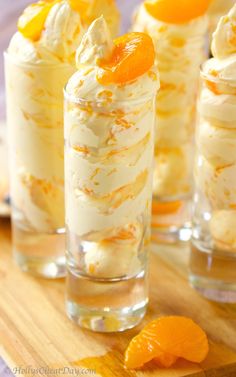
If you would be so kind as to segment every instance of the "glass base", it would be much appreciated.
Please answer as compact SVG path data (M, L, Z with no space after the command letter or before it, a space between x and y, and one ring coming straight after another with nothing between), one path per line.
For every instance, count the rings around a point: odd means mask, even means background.
M65 269L66 258L62 256L54 259L55 260L50 260L41 258L37 258L29 257L14 251L14 259L19 268L24 272L30 273L35 276L47 278L49 279L64 278L66 274L66 267Z
M190 270L189 279L191 286L197 290L202 295L208 299L219 302L228 303L236 303L236 254L235 256L231 254L217 251L213 251L202 248L192 243L190 259Z
M148 301L147 296L147 278L144 272L132 278L126 279L94 279L73 273L69 269L67 277L67 288L66 309L68 317L82 327L98 332L120 332L135 327L141 321L145 314Z
M152 238L153 242L157 243L174 244L175 244L181 241L184 242L188 242L191 238L191 236L192 232L190 223L187 223L180 227L173 227L162 228L152 227Z
M228 284L223 281L215 280L201 277L201 276L190 275L189 280L191 286L198 291L201 295L210 300L218 302L227 303L236 303L236 283L234 284Z
M29 273L36 276L52 279L65 277L66 273L65 241L65 229L60 229L54 233L39 233L30 231L27 229L23 229L13 223L13 254L16 264L20 267L22 271Z
M147 302L145 301L141 303L135 307L126 307L122 309L118 310L112 310L104 308L104 310L92 309L81 306L73 302L66 301L66 309L68 317L77 324L82 327L93 331L106 333L115 332L121 332L132 328L138 325L141 321L145 315L146 311Z
M191 226L190 219L191 203L189 198L175 198L172 200L160 200L154 197L153 201L152 212L152 237L154 242L173 244L179 241L189 241L191 237Z

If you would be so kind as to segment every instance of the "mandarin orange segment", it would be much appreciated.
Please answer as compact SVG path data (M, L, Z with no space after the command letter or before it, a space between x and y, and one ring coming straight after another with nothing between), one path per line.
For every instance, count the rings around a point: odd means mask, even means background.
M200 16L204 15L207 11L210 4L211 0L179 0L175 2L172 0L157 0L153 1L149 0L144 2L145 7L149 14L155 18L164 22L178 24L185 23Z
M80 13L81 19L87 18L86 17L87 13L92 2L91 0L69 0L70 5L73 10Z
M146 335L149 339L156 339L161 349L165 352L167 352L175 356L183 358L190 361L199 363L205 359L209 350L208 340L204 331L194 322L190 319L185 317L170 316L157 319L146 326L143 331L145 331Z
M132 32L125 35L114 40L114 50L109 60L101 60L98 64L103 70L97 80L102 84L107 85L111 83L119 84L123 84L134 80L148 71L153 66L155 57L154 46L151 37L144 33Z
M144 331L140 331L142 332L132 339L125 353L125 358L124 365L129 369L135 369L143 367L147 363L155 358L161 357L163 352L160 348L157 342L153 339L150 340Z
M45 0L30 5L25 9L23 13L20 17L17 24L19 32L26 38L36 41L39 39L43 30L46 19L51 9L55 3L59 2L59 0Z
M165 202L165 203L153 201L152 206L152 213L156 215L162 215L174 213L178 211L181 207L182 203L181 201L169 202Z
M148 324L136 337L132 339L125 353L125 364L127 368L134 369L139 368L148 362L154 359L156 363L167 367L172 365L180 357L190 361L200 363L206 358L209 350L209 346L206 334L200 327L189 318L177 316L171 316L167 317L162 317L155 320Z
M153 360L158 366L166 368L170 368L171 366L175 364L178 358L178 357L172 355L168 353L162 352L159 356L154 358Z

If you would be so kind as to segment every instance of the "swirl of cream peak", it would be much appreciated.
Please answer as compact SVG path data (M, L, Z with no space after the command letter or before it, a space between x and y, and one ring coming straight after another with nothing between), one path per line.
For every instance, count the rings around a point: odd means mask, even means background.
M93 101L97 99L101 101L101 96L104 90L109 91L110 96L110 100L119 101L131 100L144 97L151 97L159 88L159 77L157 67L153 66L149 71L132 81L122 85L113 84L113 83L103 86L97 79L103 69L97 64L100 59L108 59L111 55L115 46L113 42L112 37L105 18L101 16L92 23L83 37L81 43L76 52L76 63L78 70L70 79L67 86L67 93L73 97Z
M92 65L96 66L99 59L104 59L108 58L111 54L113 50L114 46L110 32L107 24L103 16L101 16L94 21L90 26L87 32L84 36L79 47L78 48L76 54L76 64L78 68L82 65L86 64L87 65Z
M217 76L218 78L226 81L230 80L236 81L235 76L236 78L236 3L226 16L221 17L215 32L214 31L212 42L212 51L214 58L207 61L204 65L204 71L207 73L212 74L213 71Z
M73 10L70 6L69 2L65 0L54 5L51 9L46 20L44 29L39 40L37 41L33 41L24 37L20 32L15 33L11 40L8 51L11 55L16 57L23 62L36 64L44 63L73 63L76 49L79 44L84 33L83 26L82 26L79 13Z
M228 14L222 17L221 18L213 35L212 46L212 50L213 56L220 59L225 58L232 54L236 53L236 3Z

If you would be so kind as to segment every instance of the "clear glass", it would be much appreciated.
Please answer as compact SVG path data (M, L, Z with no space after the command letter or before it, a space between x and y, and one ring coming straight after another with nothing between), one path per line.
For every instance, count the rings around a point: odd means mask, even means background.
M64 149L63 126L63 87L74 70L72 66L61 64L53 65L35 64L26 64L18 62L6 53L5 58L6 91L7 107L7 120L9 133L10 187L12 207L13 251L15 260L22 270L37 275L49 278L57 278L65 275L65 236L64 213Z
M236 82L223 81L204 72L204 66L201 74L202 80L202 85L199 102L199 117L196 135L197 148L194 175L195 175L195 189L193 219L193 231L190 264L190 282L202 295L215 301L228 302L236 302L236 202L235 198L236 188L236 108L235 104L236 90Z
M7 217L10 215L9 196L9 184L8 165L8 157L7 148L6 133L6 129L5 125L0 125L0 217Z
M177 26L170 26L169 31L155 35L158 67L160 72L161 86L157 96L156 117L155 160L153 194L153 208L152 227L154 240L165 242L175 242L179 240L188 241L191 236L191 206L193 179L192 174L194 147L193 139L196 119L196 101L199 79L199 67L206 57L206 33L203 28L201 34L196 34L196 30L191 32L191 36L184 36L184 26L180 26L179 37L177 31Z
M66 292L66 308L69 317L80 325L95 331L107 332L122 331L138 324L145 314L148 298L148 252L150 240L152 185L154 114L154 98L142 98L138 101L110 103L108 95L107 101L92 103L70 97L65 92L65 177L66 199L67 255L68 270Z

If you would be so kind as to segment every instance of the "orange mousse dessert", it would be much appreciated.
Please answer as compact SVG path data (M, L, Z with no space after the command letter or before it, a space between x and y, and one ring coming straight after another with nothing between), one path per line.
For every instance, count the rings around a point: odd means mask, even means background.
M170 213L171 203L179 201L184 204L192 194L192 169L193 137L195 121L195 107L199 73L199 67L206 57L205 41L208 25L208 20L206 14L210 0L181 0L175 3L171 0L156 0L154 1L145 1L140 7L134 19L133 30L146 32L153 38L156 54L156 60L160 73L161 88L157 96L155 151L155 163L153 193L156 201L161 202L162 207L166 202L168 208L167 212ZM155 212L154 225L162 224L162 228L179 227L189 217L184 214L183 206L174 205L172 213L176 214L176 209L180 211L181 221L176 218L171 225L171 218L163 219L163 210L159 219Z
M6 56L6 80L8 124L10 132L11 183L11 195L13 204L14 251L17 262L24 270L47 276L57 276L63 274L65 261L64 249L64 155L63 116L63 89L66 83L75 70L75 52L90 22L103 12L114 36L118 33L119 25L119 14L114 0L41 0L26 7L18 21L18 32L13 35ZM58 261L55 267L54 260Z
M70 317L83 326L102 331L117 331L131 327L138 323L145 312L147 303L147 275L146 270L150 240L150 223L152 191L152 175L154 140L154 119L155 97L159 87L159 77L157 69L154 65L155 55L152 39L146 34L134 32L126 34L113 40L103 17L100 17L91 24L76 53L77 72L70 79L66 87L65 127L66 149L65 174L66 182L66 215L68 255L67 300L67 312Z

